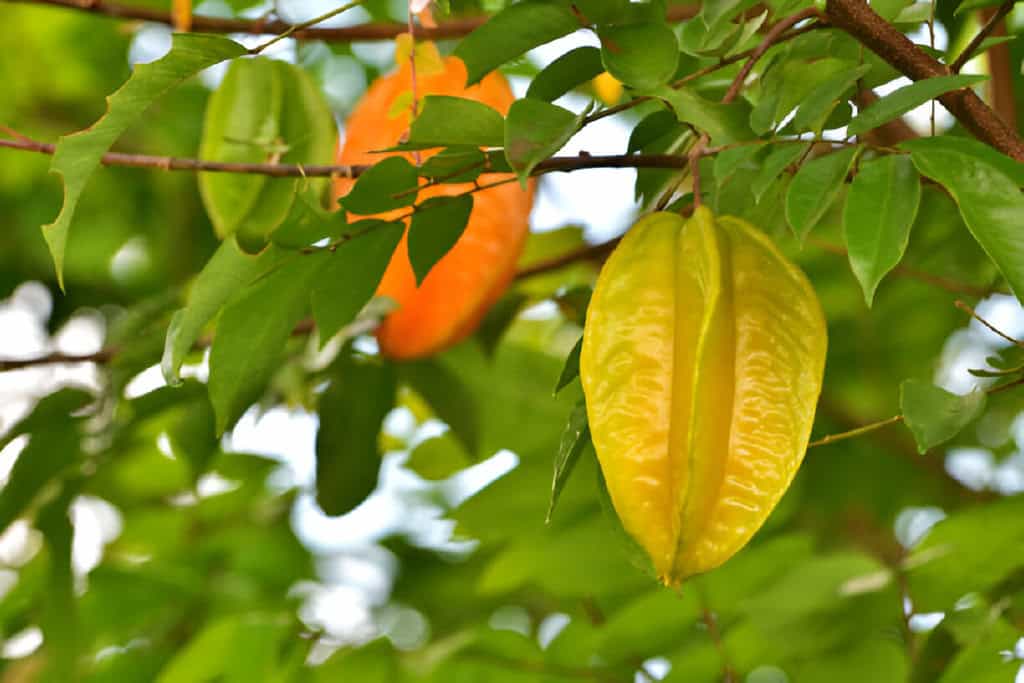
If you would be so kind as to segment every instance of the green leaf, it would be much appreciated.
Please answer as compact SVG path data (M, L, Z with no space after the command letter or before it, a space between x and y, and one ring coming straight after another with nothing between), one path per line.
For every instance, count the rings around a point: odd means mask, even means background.
M549 524L562 491L578 461L586 445L590 443L590 436L585 403L581 400L573 410L561 438L558 451L555 458L550 501L545 521Z
M471 214L474 202L471 193L452 196L433 197L417 206L411 220L407 245L408 249L408 257L418 285L422 283L436 263L455 245L465 229Z
M216 415L217 433L221 434L236 422L242 414L261 394L270 378L280 365L280 356L293 329L308 309L311 290L330 257L329 253L320 252L312 254L292 256L289 262L241 291L226 304L219 320L210 356L209 394Z
M787 167L801 157L808 149L811 143L804 144L780 144L775 146L765 159L760 171L751 184L751 190L759 204L764 194L784 172Z
M554 391L556 395L566 386L574 380L579 374L579 363L583 340L581 335L567 356Z
M232 163L257 163L265 161L271 154L271 148L279 139L285 72L277 67L277 61L262 57L233 61L221 84L208 101L199 155L204 160ZM252 210L261 199L271 179L264 175L225 173L199 173L200 196L218 236L222 239L237 232L241 225L252 219L264 220L263 216L255 215ZM291 195L283 198L283 210L287 211ZM269 207L272 214L281 215L282 207Z
M232 642L242 626L243 616L228 616L209 623L182 648L176 654L162 671L155 683L191 683L219 678L226 668L227 660L224 654L230 651Z
M819 133L832 110L846 93L856 87L857 81L872 69L870 65L859 65L852 70L834 75L823 83L815 87L800 104L796 114L789 125L794 131L801 132L810 130Z
M505 154L510 166L515 170L522 186L525 188L530 174L536 165L556 152L576 133L582 120L582 116L552 104L539 100L526 98L517 100L510 107L505 124L504 140Z
M974 157L966 156L950 151L927 150L919 147L912 149L911 156L915 165L921 173L944 186L953 197L968 228L976 240L996 265L1020 301L1024 295L1024 236L1020 229L1020 220L1024 213L1024 197L1012 179L995 167Z
M411 453L405 466L415 472L421 477L429 481L441 481L470 466L472 462L458 441L447 435L429 438L416 446Z
M648 22L627 25L603 27L599 29L599 36L602 44L601 57L606 70L613 76L627 85L641 90L652 90L664 85L675 75L679 57L678 42L674 33L664 22Z
M843 229L851 266L863 290L867 306L871 306L876 288L884 276L900 262L908 244L911 228L916 217L921 195L920 178L911 160L907 156L889 155L864 163L860 168L850 188L843 214Z
M359 505L375 489L381 460L378 438L383 420L395 404L396 380L393 366L371 359L357 358L347 353L337 363L330 385L321 396L318 409L319 425L316 440L316 478L317 502L325 513L332 516L344 514Z
M42 598L42 611L40 619L48 661L47 674L57 681L68 681L79 680L79 659L84 641L79 617L75 592L75 578L72 566L72 545L74 530L72 526L70 506L78 491L78 485L66 485L58 496L39 511L37 525L46 543L48 559L48 575L44 594ZM36 457L49 455L36 453Z
M282 248L295 250L307 247L323 239L336 240L348 231L345 211L327 212L321 205L319 188L309 185L298 192L287 216L271 236L273 243Z
M949 610L967 592L986 593L1024 566L1024 558L1020 553L1007 551L1024 545L1024 499L1018 496L957 510L931 528L907 560L908 577L916 609L923 612Z
M48 484L76 463L82 457L79 431L76 425L77 421L66 414L61 415L53 414L53 420L47 425L34 425L29 441L16 459L5 484L0 491L0 534L16 519L21 516ZM43 407L49 412L52 405Z
M601 59L600 49L590 46L582 46L565 53L546 66L531 82L526 97L551 102L602 73L605 69Z
M930 78L912 83L884 96L858 114L850 123L847 130L847 135L860 135L881 125L945 93L972 85L988 79L983 75L949 75Z
M522 55L533 48L570 33L580 28L579 21L566 5L559 2L529 1L508 5L463 39L453 53L466 64L469 85L478 82L488 73L505 63Z
M655 91L654 95L669 103L676 115L679 121L691 124L699 130L708 134L713 145L721 145L748 140L755 137L749 125L749 106L742 99L729 104L713 102L704 98L687 88L674 89L665 87Z
M488 310L477 330L475 336L484 351L488 356L493 355L506 332L530 297L518 291L513 291L507 293Z
M402 149L422 149L455 145L467 145L479 147L502 147L504 139L504 120L500 113L483 103L468 99L450 96L428 95L423 99L422 110L411 125L408 142L402 145Z
M802 165L790 185L786 198L786 218L798 239L802 242L810 231L824 215L841 189L854 160L861 150L860 146L848 146L812 160Z
M1001 4L1000 0L963 0L957 7L955 14L957 15L970 10L988 7L996 6Z
M379 161L360 175L349 193L340 200L345 209L354 214L371 215L414 205L418 192L418 170L404 158L399 156L392 156Z
M59 284L64 287L63 275L64 257L71 220L88 179L100 164L102 156L119 137L155 99L209 66L245 54L245 47L223 37L199 34L178 33L173 36L172 48L168 54L154 62L137 66L128 82L108 98L108 112L88 129L61 138L57 145L51 165L51 171L61 175L64 183L64 204L54 223L43 226L43 233L53 259Z
M345 240L329 255L321 273L313 285L312 294L312 308L322 346L353 320L374 294L403 235L406 226L400 222L388 222L372 219L350 225L350 238Z
M763 148L763 144L757 144L743 145L723 150L714 156L714 176L716 185L720 187L725 184L734 173L740 168L748 165Z
M471 182L477 178L486 166L487 158L481 150L475 147L456 146L447 148L425 160L419 168L420 175L438 182L455 183Z
M1001 36L990 36L986 38L974 48L968 57L967 61L984 54L993 47L998 45L1016 40L1016 35L1003 35ZM930 7L928 3L922 3L926 9ZM952 62L954 58L950 58L949 61ZM957 55L956 59L960 59Z
M900 148L915 153L926 154L930 152L938 152L945 151L969 157L983 163L994 167L1011 179L1017 186L1024 187L1024 164L973 138L942 135L942 136L919 138L901 143Z
M239 290L277 267L287 253L272 246L255 255L245 254L232 236L224 241L197 277L190 290L186 306L174 314L168 328L161 365L164 378L171 386L180 383L179 371L184 360L200 336L205 325L216 316L226 301Z
M461 378L442 363L433 358L403 363L398 366L400 379L407 384L428 403L436 417L447 424L469 454L474 457L478 451L480 432L479 418L476 398Z
M900 408L906 424L913 434L920 454L924 454L930 449L952 439L966 426L980 415L984 411L986 395L983 391L976 390L964 395L953 394L929 383L916 380L905 380L900 386Z

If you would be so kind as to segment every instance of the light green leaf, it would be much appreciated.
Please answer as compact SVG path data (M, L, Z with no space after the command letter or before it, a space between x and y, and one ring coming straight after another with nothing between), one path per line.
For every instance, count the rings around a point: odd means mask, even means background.
M468 99L450 96L428 95L423 99L422 110L411 125L408 142L402 145L403 149L421 149L457 145L468 145L480 147L502 147L504 139L504 120L500 113L483 103Z
M875 128L947 92L969 86L988 79L985 75L948 75L921 80L906 86L886 95L859 113L850 123L847 130L848 135L859 135Z
M914 153L927 154L928 152L945 151L973 158L980 162L994 167L1011 179L1019 187L1024 187L1024 164L973 138L947 135L909 140L901 144L900 148Z
M581 400L573 410L561 438L558 451L555 458L550 500L546 520L549 524L562 491L577 463L584 449L590 442L590 436L585 403Z
M911 160L906 156L888 155L863 164L851 186L843 212L843 228L851 266L863 290L867 304L871 306L876 288L884 276L900 262L908 244L910 231L916 217L921 195L920 178Z
M927 150L917 147L912 149L911 158L920 172L944 186L953 197L967 226L979 244L997 266L1020 301L1024 295L1024 235L1020 228L1021 218L1024 214L1024 198L1015 182L997 168L977 158L950 151Z
M63 265L70 224L81 194L90 175L99 166L102 156L119 137L155 99L209 66L245 54L245 47L223 37L202 34L178 33L173 36L172 49L166 56L154 62L137 66L128 82L108 98L108 112L88 129L60 138L51 165L51 171L61 175L64 182L64 202L60 213L53 223L43 226L43 234L53 258L59 284L63 288Z
M929 383L916 380L905 380L900 386L900 407L906 424L913 434L920 453L924 454L930 449L951 439L984 411L986 394L978 389L962 396L953 394Z
M255 255L245 254L233 237L224 241L197 277L190 289L186 306L174 314L168 328L161 365L165 380L172 385L180 383L179 370L185 358L199 338L205 325L214 318L226 301L240 289L277 267L287 253L272 246Z
M447 434L441 436L429 438L417 445L413 450L405 466L423 478L429 481L441 481L470 466L472 462L458 441Z
M627 85L638 89L647 90L655 89L667 83L675 73L679 57L679 46L674 32L663 22L648 22L627 25L602 27L599 31L602 46L601 57L606 70L613 76Z
M420 204L412 216L407 244L409 261L412 267L418 285L422 283L436 263L443 258L456 243L465 229L473 209L473 196L469 194L452 196L433 197Z
M217 433L221 434L236 422L245 410L260 396L270 378L280 365L280 356L292 331L309 307L310 292L330 257L326 251L307 255L293 255L289 261L276 270L242 290L226 304L219 320L210 357L209 394L217 419Z
M749 140L755 137L749 125L749 107L744 100L738 100L729 104L724 104L707 100L688 88L675 89L663 87L652 94L666 101L674 111L679 121L690 124L709 135L711 142L715 145L727 144Z
M857 81L871 69L871 65L860 65L849 71L837 74L814 88L801 103L790 125L794 131L801 132L811 130L820 133L823 125L838 102L845 94L856 86Z
M360 175L349 193L339 200L345 209L352 213L362 215L372 215L413 205L417 198L419 183L417 169L405 158L398 156L392 156L379 161Z
M567 5L557 2L529 0L509 5L463 39L453 53L466 64L469 85L479 81L488 73L510 60L517 58L533 48L570 33L580 28L579 22Z
M405 230L404 224L370 219L350 225L350 238L344 241L329 255L321 273L313 284L312 295L312 308L322 346L353 320L371 298L376 290Z
M471 182L477 178L484 169L487 162L487 157L478 147L456 146L447 148L425 160L419 168L419 173L422 177L429 178L437 182L452 183L458 183Z
M600 50L590 45L573 49L557 58L534 77L527 91L527 97L550 102L597 76L605 70L601 58Z
M516 171L521 185L525 188L530 174L536 165L556 152L576 133L582 120L582 116L552 104L539 100L526 98L517 100L511 105L505 122L504 143L506 157L511 167Z
M319 424L316 441L316 479L317 501L323 511L332 516L344 514L359 505L375 489L381 460L378 438L384 418L395 404L396 380L393 366L372 359L356 358L346 352L337 363L330 385L321 396L318 408Z
M862 149L858 146L848 146L812 160L802 165L790 185L786 199L786 218L798 239L802 241L827 211L844 184L847 175L856 157Z

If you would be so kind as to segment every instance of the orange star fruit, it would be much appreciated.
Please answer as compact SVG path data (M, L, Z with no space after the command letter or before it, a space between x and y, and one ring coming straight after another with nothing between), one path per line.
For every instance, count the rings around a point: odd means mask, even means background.
M489 309L511 284L528 232L528 221L533 199L534 181L525 190L513 182L473 193L474 206L466 228L456 244L435 265L418 287L407 253L408 228L392 257L376 293L394 299L399 307L387 316L376 332L382 354L395 359L411 359L435 354L472 335ZM339 165L373 164L388 156L375 152L397 145L409 129L409 106L395 115L396 98L408 98L412 88L411 70L407 62L395 72L373 82L347 121L345 138L338 155ZM505 115L515 99L505 78L494 72L470 88L465 87L467 74L463 61L450 56L444 60L444 71L416 74L416 97L434 94L461 97L480 101ZM427 186L419 192L418 203L431 197L461 194L473 188L472 182ZM339 177L334 186L335 199L347 195L356 180ZM409 211L399 210L374 217L389 220ZM435 151L421 152L421 159L431 154Z

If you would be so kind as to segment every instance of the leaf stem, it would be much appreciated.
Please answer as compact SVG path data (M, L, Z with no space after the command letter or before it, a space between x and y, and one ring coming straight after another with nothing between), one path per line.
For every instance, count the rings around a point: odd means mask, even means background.
M249 54L258 54L280 41L291 36L297 32L311 27L322 22L330 19L340 14L361 4L363 0L352 0L352 1L311 19L291 26L273 38L253 48L249 49Z
M895 423L902 422L904 418L903 415L898 415L842 432L825 436L808 444L808 449L820 446L828 445L836 442L860 436L874 431Z

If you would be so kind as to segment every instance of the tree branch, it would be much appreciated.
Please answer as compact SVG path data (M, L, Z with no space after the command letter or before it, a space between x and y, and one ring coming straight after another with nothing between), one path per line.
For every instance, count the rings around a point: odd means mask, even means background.
M113 18L136 20L173 25L171 14L166 11L99 0L0 0L13 3L49 5L82 11ZM329 42L371 41L390 40L408 31L408 25L398 22L374 22L354 26L331 28L306 28L293 31L289 37L301 40L321 40ZM247 19L227 18L193 15L192 28L196 32L219 33L241 33L261 35L281 34L293 29L295 25L280 19ZM436 40L463 37L490 19L487 15L455 19L439 22L436 27L418 27L417 39ZM692 18L699 10L699 5L674 5L667 10L667 19L676 22Z
M915 81L949 74L948 69L928 54L920 50L904 35L871 9L864 0L826 0L826 15L831 23L849 33L852 37L910 78ZM1024 140L1011 128L968 87L946 93L937 99L977 138L1013 158L1024 162Z
M173 171L209 172L255 174L277 177L357 177L371 166L365 165L304 165L272 163L235 163L219 162L196 159L110 152L102 156L102 163L107 166L131 167ZM596 155L582 152L575 156L552 157L539 163L535 168L535 174L602 168L680 168L686 165L685 158L668 154ZM35 152L52 156L56 151L56 145L20 137L16 139L0 139L0 148ZM488 174L511 172L484 169L483 173Z

